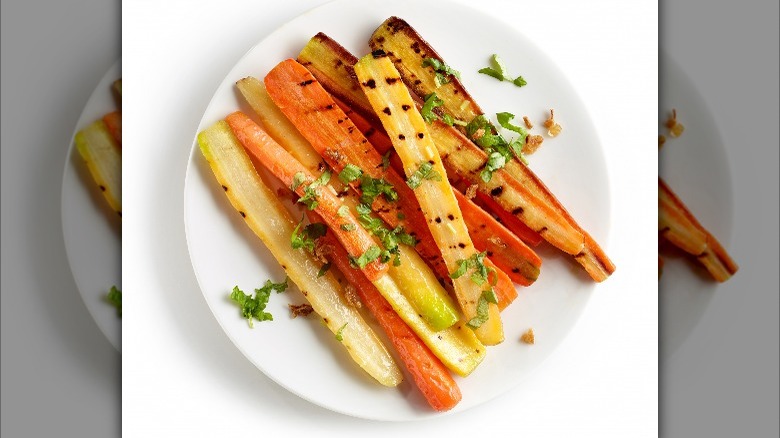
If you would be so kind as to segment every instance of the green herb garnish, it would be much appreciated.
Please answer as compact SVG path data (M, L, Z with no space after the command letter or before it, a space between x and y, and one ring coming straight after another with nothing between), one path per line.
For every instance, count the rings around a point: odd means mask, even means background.
M294 193L300 185L304 182L306 177L304 172L298 172L293 176L293 181L290 188Z
M495 269L485 266L484 262L487 252L482 252L480 253L476 253L467 259L463 259L456 261L457 269L449 275L452 279L456 279L466 274L469 270L473 269L474 271L471 276L471 280L475 283L480 286L489 280L489 275L492 271L495 275ZM493 286L498 279L493 274L493 279L489 282Z
M318 205L318 193L316 189L327 184L331 176L331 172L328 169L310 184L304 188L304 195L299 198L298 202L306 205L309 210L314 210ZM294 178L294 183L295 183L297 175L302 172L298 172Z
M383 178L378 179L370 177L369 175L363 174L360 179L361 179L360 188L362 193L360 200L361 203L372 204L376 196L383 195L387 201L393 202L398 199L398 195L392 184L388 182Z
M354 257L350 256L350 262L355 266L361 269L365 268L367 265L376 260L380 257L382 251L378 246L373 245L364 253L358 257Z
M362 227L368 231L373 235L378 237L384 248L380 254L381 261L386 262L392 258L395 266L400 265L400 251L398 247L400 243L410 246L414 246L418 243L416 239L405 231L403 227L399 225L392 230L387 229L382 220L371 215L372 211L368 205L364 204L359 204L356 208L358 215L358 219Z
M353 231L357 228L354 224L348 223L346 224L341 224L340 228L345 231L349 232Z
M361 169L357 166L353 164L347 164L342 171L338 175L339 180L345 184L348 184L360 178L363 173Z
M450 82L450 75L454 76L460 79L460 73L456 70L453 69L443 62L434 58L425 58L422 63L423 67L431 66L435 72L435 76L434 81L437 88L442 85Z
M476 116L466 127L466 134L489 155L485 166L480 174L481 179L487 183L491 180L493 172L504 167L508 161L515 157L527 164L526 160L522 153L522 146L525 142L527 134L524 128L508 123L515 116L510 113L497 113L497 118L501 126L521 135L508 142L504 137L497 133L495 126L483 115Z
M255 297L248 296L235 285L230 296L231 300L237 303L241 308L242 315L246 318L249 324L250 328L253 328L253 321L273 321L273 316L269 313L264 311L272 291L280 293L286 290L288 286L288 278L285 278L284 282L280 283L274 283L267 279L265 283L260 289L255 289Z
M298 225L294 229L291 236L291 245L293 249L300 249L302 248L309 252L313 252L315 244L317 239L325 235L327 231L326 225L322 223L312 223L305 226L302 231L300 231L304 221L303 217Z
M343 331L346 327L348 323L345 323L344 325L340 327L335 335L335 337L338 342L342 342L343 340Z
M390 164L390 156L392 152L392 150L388 150L382 157L382 167L383 171L385 171L389 168Z
M349 213L349 208L345 205L343 205L339 207L337 211L337 215L340 217L344 217L348 215Z
M477 329L486 322L489 320L489 303L498 304L498 299L494 290L491 288L482 292L477 304L476 316L467 322L467 326L473 329Z
M106 296L106 300L113 306L117 309L117 316L121 318L122 316L122 294L120 290L116 286L112 286Z
M495 78L501 81L508 81L519 87L527 85L527 83L523 77L519 76L513 79L509 76L505 65L502 59L498 55L494 54L491 58L491 67L486 67L479 70L478 72Z
M429 162L425 162L420 165L418 169L410 175L406 182L409 187L413 190L417 188L421 185L423 180L441 181L442 179L441 175L433 169L433 165Z

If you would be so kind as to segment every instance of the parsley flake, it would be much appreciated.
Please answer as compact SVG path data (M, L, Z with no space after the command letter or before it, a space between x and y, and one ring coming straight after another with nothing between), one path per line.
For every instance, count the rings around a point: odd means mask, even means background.
M120 319L122 316L122 294L120 290L116 286L112 286L106 296L106 300L113 306L117 309L117 315Z
M327 231L326 225L318 222L309 224L304 227L302 231L301 230L304 221L303 217L297 226L296 226L291 235L291 245L293 249L300 249L302 248L309 252L313 252L315 244L317 239L325 235Z
M412 173L407 180L407 185L413 190L417 188L422 184L423 180L442 181L442 176L438 172L433 169L433 165L429 162L423 162L416 171Z
M255 289L255 296L252 297L246 294L235 285L230 295L230 299L238 304L241 308L242 316L247 319L250 328L253 328L253 321L272 321L273 317L269 312L264 312L272 291L280 293L286 290L288 286L288 278L285 278L284 282L280 283L274 283L270 280L266 280L265 284L259 289Z
M357 166L353 164L347 164L342 171L338 175L339 180L345 184L348 184L360 178L363 173L361 169Z
M450 82L450 76L454 76L460 79L460 73L456 70L453 69L443 62L435 58L429 58L424 59L422 63L422 67L426 67L428 66L432 67L435 73L434 81L437 88L442 85Z
M317 276L318 278L324 276L326 273L331 267L331 263L330 262L326 262L328 263L323 264L319 271L318 270Z
M299 198L298 202L306 205L309 210L314 210L319 205L317 200L318 196L317 188L326 185L330 179L331 175L331 171L327 170L320 176L307 186L304 189L304 195ZM302 173L298 172L294 178L294 185L296 180L297 175Z
M344 325L340 327L335 335L335 337L338 342L342 342L343 340L343 332L346 327L348 323L345 323Z
M394 186L383 178L378 179L370 177L369 175L363 174L360 179L361 179L360 188L362 192L360 200L361 203L372 204L374 200L377 196L382 195L388 201L393 202L398 199L398 195L394 188Z
M354 257L350 256L350 262L355 266L361 269L365 268L369 264L379 258L381 254L381 250L378 246L373 245L367 249L366 252L358 257Z
M522 87L528 84L522 76L515 78L510 77L507 71L506 66L501 58L495 53L491 58L491 67L486 67L477 71L480 73L485 74L501 81L511 82L518 87Z
M473 329L477 329L486 322L489 320L489 303L498 304L498 299L494 290L491 288L482 292L477 304L476 316L467 322L467 326Z

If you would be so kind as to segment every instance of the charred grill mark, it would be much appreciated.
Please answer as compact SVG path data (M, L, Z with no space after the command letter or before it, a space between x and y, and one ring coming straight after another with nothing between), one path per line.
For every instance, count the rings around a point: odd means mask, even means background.
M417 134L418 138L423 139L424 137L424 133L420 132L418 133Z
M450 221L453 221L455 218L453 214L448 214L447 217Z
M328 104L330 105L324 106L325 110L331 110L335 107L334 106L333 104Z
M495 197L499 197L502 193L504 188L502 187L504 186L500 186L493 188L490 192L491 196Z
M458 247L462 249L466 247L465 243L461 243L463 242L459 243L458 242Z
M399 78L385 78L385 80L387 84L392 85L401 79Z
M375 128L371 127L366 131L364 132L364 136L369 137L373 135L376 131Z
M371 89L374 89L376 86L374 79L369 79L369 80L363 83L363 85Z
M512 215L518 215L523 213L524 211L522 207L518 207L514 209L511 212Z
M389 107L385 107L383 110L383 114L384 113L389 116L390 114L391 116L391 109L390 111Z
M440 217L436 217L435 220L436 223L441 223L442 219Z
M222 185L223 190L227 192L228 191L228 187L224 185Z
M404 111L408 111L411 107L410 105L404 104L402 106L402 110Z
M542 234L546 233L548 231L548 227L544 226L538 230L537 229L537 233Z
M413 42L410 47L415 53L420 53L421 50L419 46L419 42L417 41Z
M315 82L313 79L308 79L310 80L306 80L298 84L302 87L304 87Z
M100 190L104 192L106 191L106 187L103 185L99 185Z
M398 138L400 139L398 140L405 140L405 136L403 134L399 134Z
M246 213L242 211L239 211L240 215L244 218L246 218Z

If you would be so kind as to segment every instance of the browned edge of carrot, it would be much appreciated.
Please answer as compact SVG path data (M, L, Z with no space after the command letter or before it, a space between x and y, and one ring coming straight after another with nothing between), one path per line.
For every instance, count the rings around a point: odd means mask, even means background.
M396 313L391 306L365 275L349 265L346 250L331 233L319 238L317 244L326 249L321 251L355 289L361 301L368 309L383 329L396 350L412 379L430 406L437 411L446 411L454 407L462 398L461 392L455 381L447 369L442 363ZM309 211L310 222L321 222L321 218Z

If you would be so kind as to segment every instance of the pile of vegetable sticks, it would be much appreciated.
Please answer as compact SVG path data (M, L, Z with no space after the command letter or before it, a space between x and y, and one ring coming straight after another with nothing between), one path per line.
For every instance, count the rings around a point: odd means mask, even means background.
M261 80L250 77L239 80L236 87L255 113L256 119L237 111L199 134L199 147L233 206L268 247L326 325L367 373L386 386L398 385L400 373L382 345L337 288L330 265L340 271L387 334L410 376L433 409L441 411L453 408L463 396L449 372L466 377L485 359L486 347L505 340L500 312L518 296L514 283L529 286L538 278L542 261L529 246L545 240L574 257L596 281L603 281L615 270L612 262L525 164L515 159L486 179L478 176L487 161L486 154L464 131L438 120L427 121L420 112L425 93L440 92L445 105L437 109L461 120L483 114L454 75L443 85L432 79L436 72L422 61L428 56L444 61L408 24L393 16L379 27L368 43L374 51L359 60L322 33L311 39L296 59L283 60ZM309 222L324 224L326 230L306 249L291 249L291 237L301 228L259 175L254 165L263 167L286 186L308 214ZM416 55L407 57L401 46L409 45Z
M101 119L95 121L77 133L74 139L77 150L86 164L93 178L103 194L110 207L121 217L121 129L122 124L121 111L117 110L104 115ZM112 83L112 92L121 107L121 78Z

